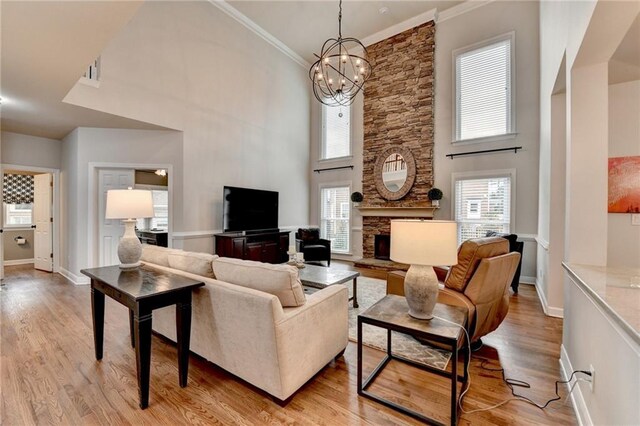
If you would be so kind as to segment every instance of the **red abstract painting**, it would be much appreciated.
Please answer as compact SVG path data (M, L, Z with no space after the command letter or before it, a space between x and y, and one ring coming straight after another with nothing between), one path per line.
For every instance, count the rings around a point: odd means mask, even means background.
M608 213L640 213L640 156L631 156L629 157L621 157L609 158L608 167Z

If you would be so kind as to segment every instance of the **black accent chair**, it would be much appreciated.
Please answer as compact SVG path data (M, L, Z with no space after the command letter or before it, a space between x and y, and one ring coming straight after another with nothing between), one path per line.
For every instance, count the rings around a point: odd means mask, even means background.
M517 241L518 236L514 234L501 233L493 231L487 231L486 236L487 237L495 236L504 238L509 241L510 252L516 252L520 253L521 257L516 272L512 281L511 286L515 294L516 292L517 294L521 272L522 262L523 249L524 243L520 241Z
M296 251L304 253L305 262L327 261L327 266L330 266L331 254L331 242L332 241L320 238L320 230L317 228L299 228L295 235L296 241Z

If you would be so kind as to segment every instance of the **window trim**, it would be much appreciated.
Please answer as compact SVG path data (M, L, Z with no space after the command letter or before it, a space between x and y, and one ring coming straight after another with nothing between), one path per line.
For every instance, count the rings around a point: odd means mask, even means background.
M343 107L349 109L349 135L348 154L344 156L336 157L325 158L324 154L325 148L326 135L325 130L325 108L334 108L321 104L320 107L320 129L319 160L320 162L339 161L348 160L353 158L353 132L352 117L353 110L352 105L347 106Z
M453 220L457 220L456 189L456 182L459 180L465 180L489 178L494 178L509 177L511 185L510 190L510 212L509 229L511 233L516 233L516 204L517 176L515 167L510 169L500 169L480 171L458 172L451 173L452 214Z
M322 233L322 223L323 219L322 214L322 200L323 190L329 188L348 187L349 196L352 192L352 181L338 181L334 182L325 182L318 185L318 225ZM353 220L353 203L350 202L349 212L348 241L348 246L346 251L336 251L332 246L331 254L348 255L352 255L352 240L353 234L352 230Z
M516 59L515 52L516 48L515 39L515 31L512 31L456 49L452 50L452 145L464 144L483 143L512 139L517 136L516 93L516 68L515 63ZM458 83L456 61L458 55L487 46L505 40L510 40L510 92L509 101L510 113L508 116L508 127L506 133L477 138L459 139L458 126L459 122L458 113Z

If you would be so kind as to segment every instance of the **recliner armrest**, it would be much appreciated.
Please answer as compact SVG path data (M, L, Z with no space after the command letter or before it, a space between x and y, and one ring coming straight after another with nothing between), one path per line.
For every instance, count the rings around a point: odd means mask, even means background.
M319 239L318 242L319 244L324 246L328 248L330 251L331 247L331 241L326 239Z

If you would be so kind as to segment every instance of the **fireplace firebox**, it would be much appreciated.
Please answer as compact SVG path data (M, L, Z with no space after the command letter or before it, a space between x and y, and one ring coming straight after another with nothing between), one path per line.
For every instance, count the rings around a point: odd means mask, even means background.
M374 236L374 258L382 260L390 260L390 235L379 234Z

